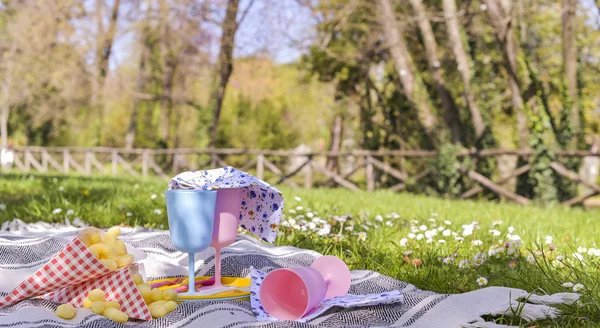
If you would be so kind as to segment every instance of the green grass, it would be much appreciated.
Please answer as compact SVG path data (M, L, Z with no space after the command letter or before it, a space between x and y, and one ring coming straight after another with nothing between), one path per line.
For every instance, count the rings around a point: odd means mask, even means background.
M571 291L561 285L567 281L584 284L583 297L576 305L562 306L563 315L559 319L536 322L538 326L566 327L571 326L600 327L600 256L583 253L581 262L572 256L580 247L595 248L600 231L600 210L560 207L523 207L518 205L471 201L455 201L386 192L358 193L337 189L298 190L282 188L286 201L286 213L277 243L311 249L340 257L353 269L370 269L413 284L420 288L441 293L460 293L481 288L476 282L478 277L488 278L488 285L515 287L538 293L551 293ZM0 222L18 218L27 222L64 222L68 210L73 210L70 219L77 217L89 224L100 227L107 227L118 224L135 225L167 229L167 220L163 195L167 182L154 179L132 179L103 177L4 175L0 177L0 202L7 207L0 211ZM401 239L407 237L413 227L424 225L430 230L443 224L445 228L462 236L462 225L478 221L479 228L460 242L440 231L433 238L433 243L410 238L406 246L401 246ZM508 255L502 241L508 240L508 226L515 227L514 235L519 235L523 242L514 255ZM487 253L491 245L504 250L501 255L488 257L483 265L476 267L472 265L476 252ZM285 226L289 219L299 223L306 219L307 231ZM503 317L495 319L497 323L530 326L518 320ZM410 251L409 260L422 259L423 265L419 267L404 263L404 253ZM465 258L472 262L468 269L460 269L457 264ZM325 225L331 226L329 235L320 236L319 231ZM555 250L551 251L545 241L547 236L552 236ZM442 264L442 258L456 255L451 264ZM346 213L349 218L342 224L334 219ZM316 218L324 220L317 222L313 231L308 224ZM533 251L542 251L534 257L526 259ZM494 236L489 229L497 229L501 235ZM473 240L481 240L482 245L473 245ZM516 268L508 268L511 259ZM493 226L494 221L503 221L498 226ZM438 243L443 238L447 243ZM560 255L565 259L558 261Z

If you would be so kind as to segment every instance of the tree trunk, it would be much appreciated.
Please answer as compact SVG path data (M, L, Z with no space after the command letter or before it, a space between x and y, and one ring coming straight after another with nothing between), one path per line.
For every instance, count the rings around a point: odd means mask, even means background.
M132 149L135 143L135 138L137 130L137 118L139 106L142 100L135 96L134 95L132 110L129 124L125 138L125 149ZM136 93L142 93L144 89L146 76L145 71L146 63L148 59L148 51L145 39L142 43L142 48L140 58L139 66L137 74L136 87Z
M576 137L578 137L581 131L579 110L577 98L578 94L577 87L577 66L576 25L576 14L577 0L563 0L562 25L562 31L564 72L567 85L568 94L571 101L571 119L573 132ZM573 138L573 140L577 140L577 138Z
M115 0L111 12L108 29L105 32L103 25L102 6L103 0L96 0L97 33L98 33L96 45L96 75L93 82L92 101L92 107L98 111L99 118L98 135L97 143L102 144L102 130L104 118L104 105L102 102L106 76L108 71L110 57L112 53L112 48L116 31L120 5L120 0Z
M460 122L460 116L453 98L450 92L446 87L437 53L437 43L431 25L427 16L426 10L421 0L409 0L415 12L420 30L422 35L426 52L427 61L434 83L436 91L441 100L446 123L449 127L451 132L452 142L456 144L461 144L462 138L462 130Z
M235 39L235 35L239 24L236 20L236 16L238 12L239 4L239 0L228 0L227 10L225 18L222 24L222 34L220 50L217 66L217 71L213 83L210 102L212 103L213 117L209 132L209 147L211 148L215 146L221 109L225 94L227 84L233 69L233 51Z
M342 113L337 113L332 122L330 131L330 135L329 152L339 152L341 148L342 137L343 133L343 127L344 117ZM326 168L330 171L335 172L339 172L339 157L328 157Z
M494 27L496 31L496 37L502 49L505 65L509 78L509 85L511 92L511 105L516 115L519 138L520 148L527 148L529 139L529 133L527 125L527 120L524 111L524 104L517 73L517 56L518 46L516 42L512 26L513 19L510 15L510 2L499 2L499 0L485 0L488 7L488 11Z
M413 104L417 109L420 122L430 140L434 144L438 144L438 139L436 133L437 120L431 109L431 107L427 92L421 80L417 80L415 76L415 69L409 52L399 26L396 21L395 12L390 0L379 0L378 20L383 27L385 37L387 41L394 64L399 76L403 91L406 96Z
M171 116L173 105L172 93L173 89L173 82L178 61L176 57L177 56L171 44L168 17L168 6L165 0L160 0L159 3L161 15L162 34L161 37L161 54L164 60L163 70L162 93L160 101L160 115L162 127L160 137L161 146L168 149L169 141L171 122Z
M443 7L449 40L452 45L452 50L459 68L458 70L464 85L464 94L471 116L472 123L474 127L476 139L480 139L485 131L485 124L477 103L471 89L470 78L471 80L471 75L469 58L465 49L463 38L462 39L458 20L455 0L443 0Z

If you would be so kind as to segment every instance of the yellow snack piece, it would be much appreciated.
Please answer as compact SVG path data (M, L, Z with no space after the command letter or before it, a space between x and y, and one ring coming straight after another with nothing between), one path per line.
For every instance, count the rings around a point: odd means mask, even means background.
M171 299L164 304L164 306L168 311L169 313L176 309L177 307L177 303Z
M162 293L162 291L156 288L151 290L151 299L154 301L158 301L163 300Z
M105 301L105 294L103 290L99 289L95 289L88 292L88 299L93 302L98 301Z
M169 300L176 301L177 299L177 292L173 289L166 289L162 291L162 295L164 300Z
M115 249L110 245L102 243L97 243L99 244L93 244L88 248L93 249L99 254L101 259L110 259L115 260L119 257L118 256Z
M125 323L128 319L128 315L123 312L120 310L110 307L106 308L103 314L106 317L116 322Z
M117 241L117 237L115 236L106 234L104 240L105 238L105 244L112 246L113 248Z
M109 301L105 303L105 308L114 308L120 310L121 308L120 304L118 302L114 301Z
M116 263L119 268L127 266L133 263L134 258L133 255L129 254L125 254L127 255L122 255L118 257Z
M98 233L93 233L90 237L90 243L91 245L101 243L103 242L102 239L101 235Z
M73 318L76 314L76 310L75 309L72 305L67 303L68 304L63 304L58 306L55 312L58 317L65 319L69 319Z
M83 234L80 238L80 239L85 245L89 247L91 245L90 236L87 234Z
M137 287L140 293L144 299L148 298L149 300L151 297L151 289L150 285L146 284L147 283L144 283L137 285Z
M138 273L134 273L133 272L132 277L136 285L139 285L144 283L144 280L142 275Z
M151 297L143 297L144 301L146 304L147 305L152 303L153 301Z
M157 318L159 318L165 316L168 312L168 310L163 306L153 306L155 307L151 307L150 310L152 317Z
M89 309L90 309L93 302L89 298L85 298L83 301L83 307ZM89 296L89 293L88 294Z
M149 305L147 306L152 307L159 306L163 306L166 302L165 300L161 300L159 301L155 301L153 302Z
M115 238L119 236L120 234L120 227L118 226L114 226L107 230L106 235L107 236L114 236Z
M88 249L92 254L95 258L100 259L100 257L98 253L95 249L91 248L88 248Z
M103 264L112 271L116 271L118 267L116 262L114 260L110 259L100 259L100 262Z
M115 244L113 244L113 246L115 249L115 250L119 256L128 254L127 253L127 249L125 243L121 240L116 240Z
M93 301L91 308L92 312L96 313L97 314L103 314L103 313L105 310L105 302L103 301L95 301L94 303Z

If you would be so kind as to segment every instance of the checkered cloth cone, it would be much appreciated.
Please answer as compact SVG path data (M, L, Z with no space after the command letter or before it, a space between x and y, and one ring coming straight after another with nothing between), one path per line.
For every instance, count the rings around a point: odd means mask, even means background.
M97 288L103 290L105 293L107 301L115 301L121 304L121 310L127 314L130 318L135 318L145 320L151 320L151 314L131 275L131 271L129 267L125 267L107 275L56 291L44 296L45 299L60 303L69 303L76 307L82 307L88 292Z
M46 294L50 292L81 283L110 273L111 271L92 255L87 246L78 237L76 237L48 262L28 278L22 282L5 297L0 299L0 307L10 305L22 300Z

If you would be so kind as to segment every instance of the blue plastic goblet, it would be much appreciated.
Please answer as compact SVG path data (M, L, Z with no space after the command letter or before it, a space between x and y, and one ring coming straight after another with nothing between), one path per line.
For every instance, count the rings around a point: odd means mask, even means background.
M191 190L166 190L166 201L171 242L179 250L188 253L189 259L189 287L187 293L180 293L180 295L191 296L196 295L195 286L194 253L205 250L211 245L212 238L217 195L217 191Z

